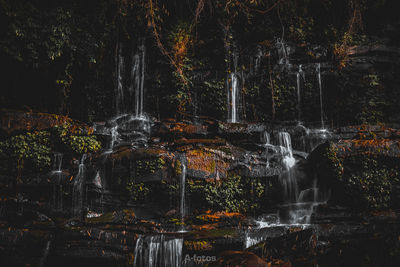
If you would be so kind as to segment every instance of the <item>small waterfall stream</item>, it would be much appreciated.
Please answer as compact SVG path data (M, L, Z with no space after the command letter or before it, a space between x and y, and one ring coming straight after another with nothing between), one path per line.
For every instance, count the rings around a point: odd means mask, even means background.
M285 170L289 170L290 169L294 166L295 162L295 158L293 156L293 152L291 138L290 134L286 132L279 132L278 135L278 143L282 157L283 166Z
M238 62L238 57L237 52L233 48L232 55L228 54L229 61L231 61L230 72L227 76L226 81L226 85L228 92L227 96L228 110L228 122L235 123L239 122L239 105L240 101L239 92L239 84L237 68Z
M279 58L278 60L278 64L283 65L288 65L290 64L289 57L290 51L290 47L286 45L285 41L283 39L279 39L278 37L277 42L278 54Z
M266 167L269 168L270 164L270 162L268 156L268 149L271 145L271 140L270 135L266 130L263 134L263 139L262 141L264 142L265 152L267 159L266 163Z
M146 55L145 39L142 38L138 47L138 52L133 55L133 58L131 74L131 83L129 89L131 95L134 95L135 111L135 118L141 118L144 116L143 111L144 89L145 67L145 53Z
M48 240L46 243L45 247L43 251L42 258L41 256L40 260L38 264L38 267L44 267L46 263L46 261L48 257L51 245L51 240Z
M180 232L183 232L184 230L184 224L185 210L186 208L185 203L185 199L186 179L186 167L187 169L186 162L186 157L184 154L181 158L181 171L182 171L180 179L180 218L182 226L180 230Z
M62 169L63 153L56 153L54 154L53 171L58 172L62 172Z
M124 87L123 82L124 68L124 64L123 47L121 43L118 43L117 48L118 52L116 56L116 80L115 101L115 105L116 115L118 115L122 114L125 107L124 106Z
M229 122L233 123L237 123L238 121L238 111L237 113L238 105L239 96L238 98L239 91L238 88L238 81L237 74L233 72L230 75L230 80L229 97L228 97L230 105L230 115Z
M63 175L62 170L63 154L61 153L54 153L53 171L51 172L55 180L53 183L52 203L54 208L60 210L62 210L63 206L63 188L62 181Z
M111 128L111 137L110 150L112 151L113 148L117 140L118 136L118 126L115 126Z
M72 207L73 215L76 216L80 216L81 214L83 203L83 192L85 180L86 171L85 162L87 155L83 154L80 162L79 167L78 173L75 178L73 184L72 203Z
M319 87L320 105L320 110L321 124L321 128L324 129L325 129L324 117L323 106L323 98L322 87L321 70L321 63L318 63L316 67L318 82Z
M301 78L303 78L303 83L305 79L305 77L304 73L302 69L302 64L300 64L299 67L298 71L296 75L297 85L297 105L298 117L298 121L301 122L302 118L301 93Z
M116 77L116 83L114 96L115 100L115 112L116 116L109 121L110 126L107 132L111 137L110 146L105 153L107 154L111 153L116 145L129 143L133 146L145 146L147 142L150 129L150 121L144 111L145 81L146 59L146 38L138 38L136 48L129 49L125 49L123 44L118 43L117 48L118 52L116 56L116 69L115 73ZM131 65L127 63L124 56L128 51L132 51L132 60ZM124 70L130 68L130 72Z
M300 190L298 182L299 175L296 165L296 161L293 155L293 151L291 141L290 134L286 132L278 132L278 143L281 148L282 160L283 166L285 171L281 174L280 179L283 190L283 202L284 202L280 211L281 222L285 222L291 224L309 224L311 220L311 216L314 208L318 201L318 195L317 180L314 179L310 188Z

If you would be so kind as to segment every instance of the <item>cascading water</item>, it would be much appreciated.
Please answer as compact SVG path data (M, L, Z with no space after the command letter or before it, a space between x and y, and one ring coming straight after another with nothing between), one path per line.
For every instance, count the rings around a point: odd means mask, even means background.
M145 38L139 38L137 49L133 49L132 60L132 65L126 66L123 46L120 42L118 45L118 53L116 59L116 73L115 102L115 112L116 116L108 122L112 126L107 130L111 137L110 146L106 154L111 153L115 145L123 144L128 145L129 143L133 146L146 146L150 129L150 122L144 111L144 98L145 90L144 86L145 78L145 61L146 53ZM124 85L130 80L129 87ZM130 66L130 71L124 71Z
M304 73L302 69L302 65L300 63L299 68L296 76L297 84L297 105L298 117L298 121L301 122L302 116L301 99L301 77L302 77L304 82L305 78Z
M183 238L177 238L169 239L162 235L156 236L146 236L148 237L140 236L138 237L134 253L134 267L178 267L182 266L182 258Z
M295 164L295 160L293 156L293 152L291 138L289 133L285 132L279 132L278 135L278 144L280 148L280 152L282 156L282 160L284 169L287 170L291 169Z
M296 161L294 157L289 133L285 132L280 132L278 135L278 143L281 149L283 167L285 171L281 174L280 179L283 190L283 197L284 203L280 211L281 222L292 224L309 224L311 220L311 216L314 208L318 203L319 199L319 190L317 187L317 180L314 179L311 187L300 191L298 183L299 174L296 167Z
M298 195L298 186L297 182L296 177L291 169L295 165L296 161L294 157L293 158L293 153L290 134L286 132L278 132L278 144L280 148L280 152L282 157L282 163L284 171L280 178L281 183L283 188L284 198L284 202L291 202L296 200Z
M279 58L278 60L278 64L283 65L290 65L289 57L290 51L290 47L286 45L286 44L283 39L277 39L278 54Z
M63 155L62 153L55 153L54 156L53 171L58 172L62 172L61 167L62 169L62 165Z
M85 180L85 173L86 171L85 162L87 155L83 154L80 162L79 167L78 173L75 178L73 184L72 203L72 207L73 215L76 216L80 216L83 204L83 188Z
M270 164L268 157L268 149L271 145L270 135L266 130L263 134L263 140L265 149L265 153L267 158L267 162L266 167L269 168Z
M116 141L117 141L118 135L118 126L115 126L111 128L111 139L110 148L111 152L114 146Z
M233 123L237 123L238 121L238 114L237 110L238 106L238 96L239 92L238 87L238 81L237 74L233 72L230 75L230 80L229 97L228 97L230 105L230 115L229 122Z
M261 65L261 61L263 56L263 52L261 48L261 46L257 46L257 51L254 61L254 74L257 75L259 71Z
M47 258L48 257L51 245L51 240L48 240L46 243L45 247L43 251L43 254L38 264L38 267L42 267L45 266Z
M183 231L184 230L183 223L184 225L185 207L185 196L186 178L186 157L184 156L182 156L181 165L181 172L182 170L180 181L180 213L182 226L181 231Z
M319 87L320 105L320 109L321 125L322 129L325 129L324 119L323 104L322 86L321 73L321 65L319 62L316 67L318 82Z
M226 84L228 92L227 96L228 106L229 106L228 111L228 122L235 123L239 121L238 111L240 98L239 100L239 85L237 69L238 59L237 53L236 53L234 49L231 56L228 52L229 57L229 61L233 62L230 67L231 71L228 75L227 77Z
M124 109L124 84L123 84L124 66L123 47L121 43L118 43L118 53L116 56L116 84L115 101L115 105L116 115L119 115L123 113Z
M96 187L100 189L104 189L103 187L103 183L100 175L100 171L97 171L96 175L93 181L93 183Z
M52 192L53 207L56 209L62 209L63 199L63 189L62 180L63 176L62 169L63 154L61 153L55 153L54 156L53 169L52 174L55 179L56 179L53 183L53 194Z
M145 66L145 55L146 53L145 40L142 38L141 43L138 47L138 52L133 55L133 60L131 74L131 83L129 89L131 95L134 95L135 111L135 118L143 118L144 116L143 110L144 90Z

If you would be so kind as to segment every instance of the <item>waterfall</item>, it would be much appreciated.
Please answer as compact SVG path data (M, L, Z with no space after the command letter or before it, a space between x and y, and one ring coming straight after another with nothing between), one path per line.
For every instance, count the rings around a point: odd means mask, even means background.
M303 82L305 78L304 75L302 68L302 66L300 63L299 68L296 76L297 80L297 104L298 116L298 120L300 123L302 118L301 101L301 81L300 79L302 75L303 77Z
M290 133L284 132L279 132L278 135L278 143L282 157L283 166L285 170L288 170L292 168L295 164L295 160L293 156L293 152Z
M116 141L117 141L118 135L118 126L115 126L111 128L111 139L110 148L111 152L114 146Z
M178 267L182 266L182 258L183 238L166 239L164 235L158 235L156 236L139 236L137 240L136 245L134 252L134 267Z
M278 144L279 144L282 157L282 162L285 172L281 176L280 180L282 184L284 191L284 198L286 202L289 202L297 199L298 193L298 186L297 182L296 177L293 172L292 167L296 164L294 156L293 158L293 153L290 134L286 132L278 132Z
M316 67L318 82L319 87L320 105L320 109L321 125L322 129L325 129L324 119L323 106L322 86L321 75L321 65L319 62Z
M265 145L267 146L271 144L270 136L269 132L265 131L264 130L263 136L263 140Z
M129 89L131 95L134 95L135 111L135 118L143 118L144 114L143 113L144 86L145 70L145 53L146 55L145 39L141 39L141 43L138 47L138 51L133 56L132 68L131 73L131 83Z
M124 82L128 79L125 75L125 60L123 52L124 52L122 43L118 43L118 52L116 58L116 78L115 101L116 115L129 114L133 114L137 118L144 118L144 113L143 109L144 105L144 89L145 67L145 60L146 52L145 39L141 37L138 42L139 44L136 50L132 55L132 64L130 74L130 84L128 88L126 88ZM126 75L129 76L129 72L127 70Z
M45 266L46 261L49 254L51 244L51 240L49 240L46 242L45 249L44 247L42 258L41 256L40 260L38 264L38 267L42 267Z
M258 45L257 47L257 51L254 62L254 74L257 75L260 68L261 62L263 56L263 52L261 48L262 47Z
M182 171L181 175L180 184L180 211L181 221L182 225L184 223L185 209L185 194L186 176L186 158L187 157L183 156L181 162Z
M100 171L97 171L96 175L93 181L93 183L96 187L100 189L104 189L103 186L102 180L100 175Z
M226 84L228 92L227 96L228 102L228 122L235 123L239 121L238 111L240 98L239 100L239 84L237 70L238 57L236 52L234 51L233 51L231 56L229 57L232 57L233 66L230 66L231 70L230 74L227 77L227 79Z
M116 83L115 102L116 114L119 115L123 113L125 108L124 105L124 87L123 83L124 65L124 61L122 45L121 43L118 43L118 53L116 56Z
M289 133L285 132L278 132L278 143L281 149L282 163L285 171L280 176L280 180L283 190L283 197L284 203L281 207L280 214L282 222L286 222L290 224L309 224L311 221L311 216L315 207L320 199L319 194L319 189L317 186L317 179L315 178L312 183L311 187L303 190L299 190L298 180L301 174L296 167L296 161L293 155L291 140Z
M231 92L231 102L232 100L231 107L231 114L232 114L231 118L231 122L234 123L238 122L237 113L238 89L238 81L237 77L235 73L231 73L231 83L232 87Z
M278 54L279 58L278 60L278 64L283 65L290 65L289 58L290 51L290 47L286 45L286 44L283 39L277 39Z
M53 171L58 172L62 172L62 166L63 154L61 153L54 153L54 154Z
M83 154L80 162L79 167L78 173L75 178L73 184L72 205L73 214L74 216L78 216L81 214L81 210L83 205L83 188L85 180L85 173L86 171L85 162L87 155Z
M56 209L62 209L63 198L63 194L62 177L63 177L62 168L63 154L61 153L54 153L54 158L52 176L53 174L56 179L53 183L53 191L52 195L53 207Z
M269 168L270 164L268 156L268 148L271 144L270 135L266 130L263 134L263 139L265 150L265 152L267 159L266 167Z
M147 145L148 137L150 133L150 121L147 117L144 111L144 100L145 90L144 86L145 78L145 69L146 47L144 38L139 38L137 42L137 47L132 49L132 59L131 64L127 65L129 63L124 58L124 54L129 49L123 49L122 44L118 43L118 53L116 59L116 71L115 102L116 116L110 120L111 127L107 129L111 137L111 141L109 149L105 153L111 153L116 144L130 144L133 146L143 146Z

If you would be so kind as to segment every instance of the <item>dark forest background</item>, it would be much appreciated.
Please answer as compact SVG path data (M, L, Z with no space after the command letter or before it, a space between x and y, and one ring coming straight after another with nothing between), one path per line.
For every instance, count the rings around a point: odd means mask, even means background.
M279 59L276 46L277 40L282 39L297 50L290 58L292 64L324 63L323 80L325 117L330 124L391 122L399 119L399 69L400 25L396 0L196 0L0 0L0 49L1 89L0 104L2 108L63 114L87 122L109 119L114 115L114 100L117 48L120 43L126 48L124 54L128 62L139 41L145 38L146 46L145 112L156 118L177 117L190 114L226 119L226 77L233 68L231 53L238 54L238 70L244 73L241 88L241 119L248 121L291 120L296 118L295 76L276 67ZM314 73L310 70L304 85L304 116L308 122L319 121L319 95ZM354 47L377 47L384 47L362 55L369 64L354 65L352 54ZM256 58L260 58L258 71L254 71Z

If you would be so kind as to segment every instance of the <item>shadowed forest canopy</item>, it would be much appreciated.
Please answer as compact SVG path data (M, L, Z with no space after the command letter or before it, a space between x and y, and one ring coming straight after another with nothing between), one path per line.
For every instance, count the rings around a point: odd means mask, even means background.
M114 113L114 89L116 85L116 59L118 55L118 47L124 47L124 57L129 58L140 41L144 39L146 46L145 111L156 118L193 114L224 119L226 115L226 76L235 68L247 77L241 87L241 118L250 121L262 121L274 119L293 119L296 98L291 96L291 86L283 83L284 77L278 73L274 67L278 62L276 43L281 40L297 48L293 58L293 62L329 62L333 67L325 77L327 119L336 123L379 121L391 119L399 95L391 68L376 65L361 72L357 77L358 89L351 85L352 79L345 73L351 62L351 47L374 44L399 45L399 22L394 0L215 0L98 0L63 0L0 0L0 61L2 72L2 87L0 101L2 107L63 114L88 122L110 118ZM318 120L313 114L315 102L311 96L307 120L312 121ZM257 53L261 59L260 69L253 72ZM233 60L232 53L238 58Z

